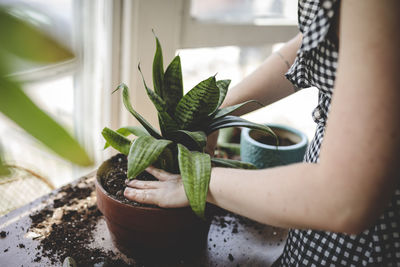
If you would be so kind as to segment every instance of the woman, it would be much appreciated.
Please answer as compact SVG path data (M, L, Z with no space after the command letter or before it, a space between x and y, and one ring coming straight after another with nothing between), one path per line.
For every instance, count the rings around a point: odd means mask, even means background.
M303 163L261 170L245 170L213 168L208 192L207 201L223 208L269 225L291 228L284 251L277 264L287 266L351 265L356 266L400 266L400 193L399 186L400 170L398 166L400 147L400 77L399 73L400 65L400 15L400 2L396 0L347 0L301 1L299 3L299 26L301 33L285 45L278 53L271 55L259 69L230 91L223 106L229 106L251 99L256 99L267 105L292 93L294 88L316 86L319 90L319 103L313 114L317 127L316 134L309 147ZM188 205L180 177L153 168L147 170L161 181L157 182L130 181L125 192L127 198L141 202L156 204L163 207L180 207ZM213 149L216 138L210 135L209 146ZM251 107L235 115L241 115L257 108Z

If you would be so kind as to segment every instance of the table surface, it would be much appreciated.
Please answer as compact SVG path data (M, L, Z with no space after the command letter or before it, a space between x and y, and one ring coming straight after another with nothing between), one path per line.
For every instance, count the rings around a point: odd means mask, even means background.
M106 252L112 251L116 256L132 266L269 266L281 255L287 234L287 230L265 225L259 224L248 219L228 212L223 212L213 218L208 236L207 247L196 256L188 260L165 264L158 263L155 265L144 260L137 261L122 254L113 246L104 218L100 215L93 233L93 240L89 247L98 248ZM37 255L40 241L29 231L31 224L30 215L42 209L50 204L58 197L59 188L50 194L36 200L25 206L11 212L0 218L0 230L7 233L6 237L0 238L0 265L9 267L18 266L62 266L61 262L51 264L50 259L42 256L38 262L34 261ZM72 186L81 186L82 184L93 185L94 181L94 172L73 182ZM221 221L226 222L222 227Z

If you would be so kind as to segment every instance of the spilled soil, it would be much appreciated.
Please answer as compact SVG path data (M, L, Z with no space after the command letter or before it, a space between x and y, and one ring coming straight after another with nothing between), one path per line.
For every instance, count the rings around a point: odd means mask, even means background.
M77 262L78 266L94 266L96 263L99 266L128 266L121 260L114 260L116 255L113 252L90 248L90 245L94 238L92 234L101 215L95 204L94 185L93 183L84 182L74 186L69 185L62 188L59 192L53 204L50 204L30 216L32 222L28 231L34 238L41 241L37 247L34 262L40 263L43 257L48 258L53 265L59 265L67 257L71 257Z

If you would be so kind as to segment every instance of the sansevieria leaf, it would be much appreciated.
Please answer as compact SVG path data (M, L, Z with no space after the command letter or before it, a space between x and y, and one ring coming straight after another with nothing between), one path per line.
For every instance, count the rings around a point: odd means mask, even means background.
M145 136L150 134L142 127L138 126L124 126L126 127L122 127L116 130L116 132L126 137L132 134L132 135L137 136ZM105 149L110 146L110 145L107 141L103 149Z
M213 120L206 128L206 134L208 135L213 132L220 129L224 128L233 127L246 127L252 129L254 129L266 132L266 133L276 137L275 133L267 126L265 125L254 123L239 117L230 115L224 117Z
M70 134L48 115L44 112L35 104L34 104L22 90L18 84L3 77L0 78L0 112L1 112L16 123L29 134L41 142L58 155L74 163L85 166L89 166L93 163L84 150L80 145Z
M235 111L246 105L250 103L256 103L260 104L261 107L263 105L257 101L253 100L250 100L239 104L227 107L220 109L217 110L214 114L214 119L216 119L229 115Z
M228 159L216 158L211 158L211 162L215 164L217 166L233 168L248 169L257 169L257 167L250 163L245 162L241 161Z
M219 89L216 84L215 76L213 76L201 82L189 91L179 102L175 112L175 117L177 121L180 125L181 129L186 129L190 126L193 126L195 123L207 118L210 113L214 112L217 106L219 99Z
M191 150L196 150L200 152L202 152L206 145L207 139L207 137L205 133L201 131L193 131L180 130L173 132L169 133L168 137L172 140L177 143L180 143L184 145Z
M144 86L149 97L155 106L158 112L163 112L167 110L167 106L165 101L157 94L154 92L149 88L148 87L146 83L141 70L140 65L138 65L138 69L141 75L143 82Z
M138 113L133 109L130 100L129 91L128 87L124 84L120 84L116 90L123 89L123 102L126 108L142 125L148 132L150 135L158 139L162 138L161 136L156 129L154 129L152 125L148 122Z
M163 90L162 86L163 86L164 75L163 60L162 49L158 38L155 35L156 43L156 50L155 55L153 61L153 84L156 94L162 98L164 97Z
M177 122L170 116L168 112L164 111L162 112L158 112L159 123L161 131L163 136L166 136L171 132L175 131L179 129Z
M125 136L127 136L131 134L138 137L141 136L146 136L150 134L142 127L140 126L125 126L123 127L122 127L117 130L116 131L121 134Z
M204 219L204 212L206 203L206 199L207 195L211 172L211 163L209 154L198 152L192 152L182 145L178 143L178 155L179 167L186 195L188 198L191 207L195 214Z
M171 173L178 173L179 169L177 159L177 147L175 146L167 146L160 155L157 160L158 163L160 168L167 171Z
M128 157L128 168L127 175L128 179L132 179L145 170L147 167L155 162L163 151L172 141L161 139L156 139L151 136L141 136L134 140L131 146Z
M173 115L177 105L183 96L183 85L182 76L181 63L179 55L174 58L165 71L163 89L164 93L163 94L163 98L167 105L167 110L169 114Z
M107 143L120 152L125 155L128 155L131 145L131 141L127 138L121 134L106 127L101 131L103 136L107 142Z
M231 80L218 80L216 83L220 91L219 99L218 103L217 108L222 104L226 96Z

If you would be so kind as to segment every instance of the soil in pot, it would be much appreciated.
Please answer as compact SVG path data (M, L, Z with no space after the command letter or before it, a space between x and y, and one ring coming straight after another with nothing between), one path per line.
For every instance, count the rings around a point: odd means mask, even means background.
M275 138L271 136L262 136L256 139L256 140L261 143L273 146L275 146L277 143ZM278 141L279 146L290 146L296 144L288 138L284 138L278 136Z
M124 154L119 154L111 158L111 164L110 168L107 172L102 178L102 185L105 190L114 198L125 204L129 204L134 206L149 207L158 207L154 205L144 204L140 203L126 199L123 194L124 190L126 187L125 181L127 178L127 158ZM157 179L153 176L146 172L142 172L136 179L140 180L149 181L156 181Z
M299 142L300 142L300 140L298 136L294 134L279 128L271 127L271 128L277 136L278 138L278 145L281 146L289 146L294 145ZM277 141L275 137L270 135L265 135L258 131L250 131L250 136L255 140L263 144L269 145L271 146L275 146L277 145Z

